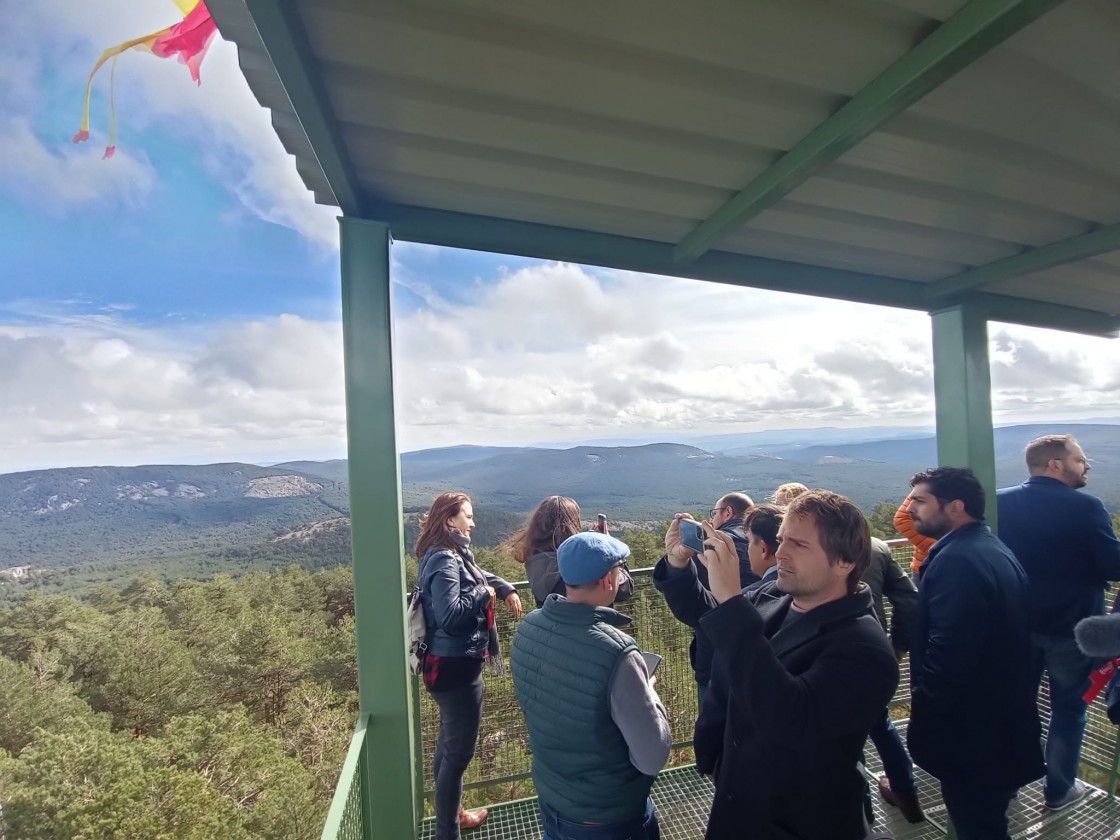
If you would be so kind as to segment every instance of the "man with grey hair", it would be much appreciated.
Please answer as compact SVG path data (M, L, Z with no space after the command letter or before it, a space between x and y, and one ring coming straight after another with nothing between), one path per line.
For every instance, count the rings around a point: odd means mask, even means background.
M1045 803L1053 810L1063 809L1083 798L1087 790L1077 778L1082 741L1087 718L1087 704L1082 700L1094 663L1077 648L1073 628L1081 618L1104 613L1104 594L1110 581L1120 579L1120 547L1107 510L1098 498L1078 491L1085 486L1091 468L1080 445L1072 435L1048 435L1029 442L1024 454L1030 477L1022 484L997 491L998 536L1013 552L1028 577L1027 605L1036 680L1040 681L1043 669L1048 673L1051 713L1046 749Z

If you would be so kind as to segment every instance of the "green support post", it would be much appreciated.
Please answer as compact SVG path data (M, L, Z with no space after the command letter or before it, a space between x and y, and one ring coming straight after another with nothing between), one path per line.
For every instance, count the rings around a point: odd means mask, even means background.
M992 413L991 385L986 314L972 306L958 305L932 313L933 351L938 461L941 466L971 467L985 489L987 520L992 529L996 528L994 435Z
M379 837L392 840L417 837L418 794L413 769L417 754L410 678L406 664L405 576L400 465L395 433L390 278L390 232L385 224L344 217L340 221L343 326L357 658L361 713L369 716L362 768L363 804L367 806L365 839L373 840L368 816L375 814Z

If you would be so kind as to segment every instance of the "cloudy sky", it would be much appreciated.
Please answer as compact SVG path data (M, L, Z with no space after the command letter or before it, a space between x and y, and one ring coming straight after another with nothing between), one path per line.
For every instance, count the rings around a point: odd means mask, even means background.
M95 81L90 142L74 146L86 76L103 48L168 25L178 14L171 0L104 0L96 4L38 0L6 4L0 43L0 137L5 157L0 187L0 472L73 465L340 457L345 452L336 212L314 205L237 69L235 49L216 39L196 88L183 65L127 52L117 66L118 153L102 161L108 118L108 72ZM922 314L578 266L401 244L394 248L399 437L403 450L460 443L536 443L610 437L649 439L774 428L933 423L929 319ZM1106 340L993 324L991 329L997 422L1080 419L1120 414L1120 345Z

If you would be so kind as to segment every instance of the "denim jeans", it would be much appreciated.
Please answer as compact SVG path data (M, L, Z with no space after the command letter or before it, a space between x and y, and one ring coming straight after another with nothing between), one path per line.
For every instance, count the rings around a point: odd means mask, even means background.
M709 685L708 683L700 684L702 683L697 683L698 709L703 707L705 697L708 691Z
M1059 637L1031 634L1032 650L1037 679L1040 683L1043 669L1048 673L1051 715L1045 750L1046 770L1044 796L1047 802L1053 802L1064 796L1071 788L1076 778L1079 767L1082 742L1087 719L1087 705L1081 697L1089 686L1089 676L1096 664L1079 650L1073 637Z
M463 778L475 751L482 715L483 677L481 671L474 681L448 691L430 691L440 710L440 723L433 764L433 774L435 781L436 840L459 840L460 832L458 816L462 798Z
M914 794L916 790L912 762L889 715L888 710L884 709L883 714L871 729L869 735L882 761L883 768L893 792L899 794Z
M566 819L541 799L539 805L544 834L541 840L660 840L660 832L657 817L651 799L647 799L646 812L642 818L622 823L600 824L579 823Z
M1009 840L1007 811L1015 791L979 787L973 782L955 783L950 779L943 779L941 783L941 793L958 840Z

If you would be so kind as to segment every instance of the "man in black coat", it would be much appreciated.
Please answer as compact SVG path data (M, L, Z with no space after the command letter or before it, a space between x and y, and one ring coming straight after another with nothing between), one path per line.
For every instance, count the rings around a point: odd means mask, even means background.
M922 568L911 653L912 708L907 741L914 762L940 780L942 795L959 840L1008 838L1007 807L1018 788L1042 776L1043 766L1026 609L1026 576L1012 553L984 524L984 490L970 469L939 467L913 476L909 511L919 533L938 539Z
M749 550L749 541L744 529L745 515L753 505L752 499L744 493L732 492L721 497L709 513L712 526L729 536L733 543L739 562L741 587L745 587L760 580L759 576L752 571ZM693 625L695 633L689 649L690 660L698 688L699 706L703 706L704 696L710 683L714 648L702 629ZM677 559L683 562L689 559L702 585L708 587L708 572L695 556L695 552L680 543L678 526L676 541L671 550L667 543L666 549L675 553ZM677 514L674 524L685 514Z
M672 610L685 623L703 628L728 666L730 694L722 760L716 775L716 790L706 835L709 840L863 840L867 832L863 810L866 780L858 765L869 730L893 695L899 678L895 654L872 610L870 590L859 582L869 556L869 531L862 513L849 500L828 491L810 491L791 502L781 525L777 580L744 595L740 582L738 558L730 537L707 525L703 561L708 569L710 590L701 585L689 561L679 562L671 550L654 573ZM669 529L680 534L677 520Z

